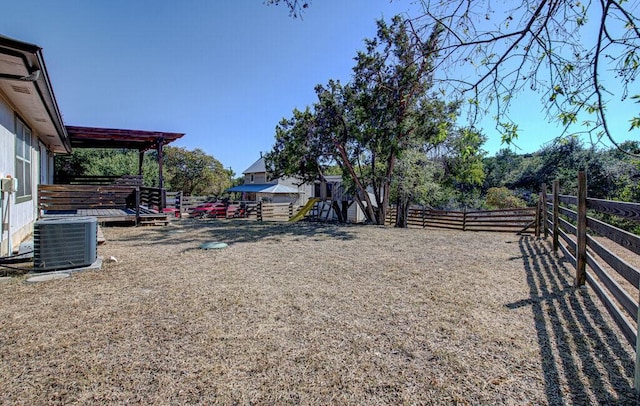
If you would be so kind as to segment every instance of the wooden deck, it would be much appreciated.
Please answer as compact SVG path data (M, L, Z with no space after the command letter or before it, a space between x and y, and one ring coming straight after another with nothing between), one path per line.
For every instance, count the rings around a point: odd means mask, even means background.
M89 216L96 217L99 223L114 223L118 222L135 224L136 220L136 214L135 209L99 208L91 209L55 210L45 210L42 217L80 217ZM168 217L165 213L160 213L140 207L140 219L139 224L144 225L164 225L168 224Z
M96 217L99 223L130 223L144 225L167 225L169 220L167 214L152 210L140 202L140 186L133 184L116 184L112 185L38 185L38 199L40 212L43 217L70 217L89 216Z

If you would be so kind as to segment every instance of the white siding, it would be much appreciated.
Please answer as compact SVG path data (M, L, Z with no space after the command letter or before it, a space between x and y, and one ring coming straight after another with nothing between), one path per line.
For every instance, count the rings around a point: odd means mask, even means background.
M31 234L33 223L37 217L37 187L41 179L51 179L52 175L52 158L43 145L39 143L36 135L32 134L30 157L32 162L31 171L31 178L32 190L30 199L17 203L14 194L4 195L4 199L1 203L0 212L4 219L8 209L10 213L9 223L12 236L12 244L14 248L25 238ZM15 174L15 113L12 107L0 96L0 174L4 177ZM0 256L7 254L8 230L3 229L0 220ZM41 165L46 167L42 178L39 169ZM42 146L44 157L41 157L39 151Z
M245 177L244 184L257 184L276 183L274 182L268 182L266 178L266 174L264 173L253 173L251 174L245 174ZM251 179L252 174L253 176L253 182Z
M348 220L351 222L356 223L360 223L366 221L366 217L364 213L360 207L357 203L354 200L348 210Z
M285 194L264 194L269 200L270 202L275 203L293 203L294 205L298 204L298 200L297 196L293 195L293 196Z
M14 151L15 147L14 122L14 114L12 109L0 97L0 173L3 177L7 174L13 173L14 169Z
M12 174L14 170L14 160L13 156L15 137L13 133L14 125L14 115L13 110L4 101L0 96L0 174L3 178L8 174ZM0 256L6 255L7 250L6 248L8 235L3 226L4 213L6 212L7 203L8 199L3 194L3 198L0 202Z

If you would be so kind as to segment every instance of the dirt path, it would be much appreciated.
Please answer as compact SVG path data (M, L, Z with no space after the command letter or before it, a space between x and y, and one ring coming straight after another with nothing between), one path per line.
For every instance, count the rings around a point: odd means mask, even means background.
M304 224L265 224L243 221L182 221L167 227L103 228L107 243L100 247L100 256L118 258L99 271L76 273L68 279L27 285L19 278L0 285L0 402L4 404L90 403L201 404L559 404L633 404L633 353L590 289L573 290L571 267L547 255L547 245L531 238L505 234L393 229L370 226L342 227ZM217 240L230 244L225 250L200 250L200 243Z

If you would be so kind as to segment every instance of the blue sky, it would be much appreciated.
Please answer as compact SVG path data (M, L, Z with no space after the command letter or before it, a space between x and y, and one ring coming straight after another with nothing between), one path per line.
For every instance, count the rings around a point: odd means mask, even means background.
M405 12L415 15L416 9L411 0L330 0L314 1L301 20L290 18L285 7L265 6L261 0L173 1L157 0L152 3L127 0L94 1L78 0L32 0L27 2L7 2L0 17L0 34L41 46L60 109L67 125L165 131L186 133L185 138L171 145L192 149L200 148L239 174L257 159L261 151L270 151L274 141L274 129L281 118L290 116L294 108L303 108L315 101L314 86L332 79L349 80L356 51L363 48L363 39L375 36L375 18L389 19L395 14ZM523 96L512 116L518 120L522 133L518 145L522 152L532 152L559 133L558 127L545 124L538 95ZM482 131L490 138L484 147L491 155L501 148L500 138L488 119ZM619 140L634 138L624 133ZM619 128L629 128L626 120Z

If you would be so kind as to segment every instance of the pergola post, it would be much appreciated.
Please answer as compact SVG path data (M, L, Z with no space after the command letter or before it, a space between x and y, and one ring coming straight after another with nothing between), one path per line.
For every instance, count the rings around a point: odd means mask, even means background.
M139 150L138 165L138 174L142 179L143 173L143 168L144 154L144 150Z
M163 152L164 140L162 137L157 140L156 148L157 146L158 164L158 186L160 190L161 194L160 199L160 212L166 207L166 195L164 192L163 164Z
M164 191L163 164L163 149L164 145L172 142L184 136L184 133L177 133L150 131L118 129L89 127L66 126L72 148L116 148L137 150L139 152L138 169L138 175L142 177L143 175L144 152L156 148L158 155L159 174L158 179L158 188L160 192L159 200L154 198L152 204L158 205L160 210L166 208L166 195ZM145 198L149 196L148 189L156 189L154 188L144 188Z

